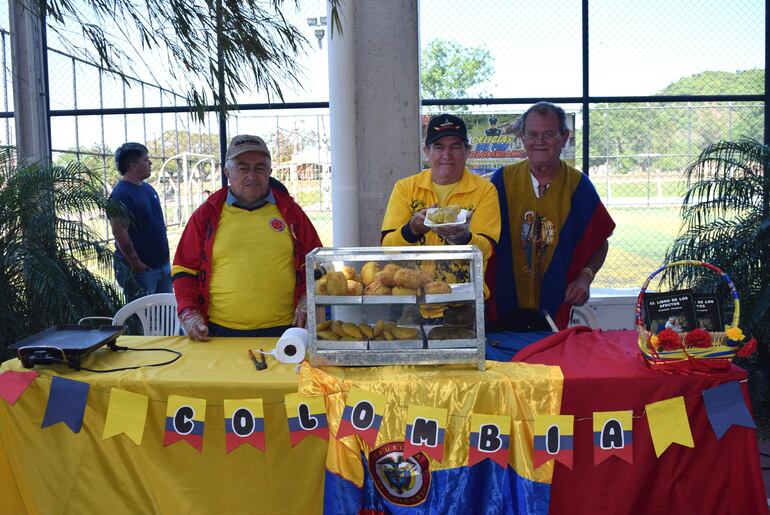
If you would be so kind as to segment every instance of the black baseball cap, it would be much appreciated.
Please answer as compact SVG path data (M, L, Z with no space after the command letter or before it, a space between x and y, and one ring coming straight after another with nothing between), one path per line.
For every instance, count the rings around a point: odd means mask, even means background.
M448 114L440 114L430 119L427 130L425 144L429 145L437 140L446 136L457 136L467 143L468 143L467 129L464 121L460 118L456 116Z

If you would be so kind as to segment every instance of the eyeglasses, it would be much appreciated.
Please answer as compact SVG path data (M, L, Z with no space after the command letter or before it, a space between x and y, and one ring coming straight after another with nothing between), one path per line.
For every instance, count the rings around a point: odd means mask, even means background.
M561 137L562 133L561 131L546 131L542 133L530 132L526 132L522 135L522 139L530 141L534 141L540 139L547 141L551 141Z

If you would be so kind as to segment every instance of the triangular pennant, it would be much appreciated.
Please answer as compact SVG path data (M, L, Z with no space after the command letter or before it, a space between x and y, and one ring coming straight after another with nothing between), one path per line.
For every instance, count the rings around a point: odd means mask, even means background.
M471 466L485 459L489 458L503 468L507 468L510 441L511 421L511 416L502 416L479 414L475 413L471 415L468 466Z
M170 445L180 440L186 441L200 452L202 448L205 420L206 400L195 398L173 395L169 395L167 403L167 409L163 442L164 447Z
M228 454L243 444L248 444L264 452L265 448L265 433L263 399L239 399L237 400L224 400L225 433L226 443L226 453Z
M692 448L694 444L683 396L673 398L645 405L649 428L657 457L660 457L671 444L676 443Z
M33 371L26 372L6 371L0 375L0 397L4 398L9 404L13 405L39 374Z
M747 427L756 429L756 425L747 407L739 382L733 381L707 389L703 393L705 406L708 418L718 440L722 437L732 425Z
M292 447L294 447L305 438L309 436L315 436L324 440L328 440L329 431L326 413L325 401L323 396L310 397L302 396L296 392L285 396L285 406L287 415L290 437Z
M533 463L535 468L539 467L552 459L561 463L571 469L573 465L573 435L574 415L535 415L534 422Z
M88 383L63 378L53 375L46 410L42 424L44 428L62 421L75 433L79 432L82 425L89 387Z
M633 463L633 441L632 436L633 410L622 411L594 412L593 417L594 461L594 467L614 455L631 464Z
M370 447L374 447L381 424L386 402L383 395L355 388L351 388L348 393L336 437L340 439L349 435L358 435Z
M149 399L146 395L130 392L112 387L103 434L103 439L107 439L124 432L136 445L141 445L146 419Z
M407 412L403 456L404 460L420 452L440 463L443 461L447 417L448 413L447 409L415 405L410 405Z

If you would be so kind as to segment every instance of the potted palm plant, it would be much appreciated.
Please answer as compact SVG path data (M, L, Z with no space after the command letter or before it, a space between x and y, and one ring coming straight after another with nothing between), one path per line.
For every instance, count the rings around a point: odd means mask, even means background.
M112 255L89 222L89 218L103 218L108 200L98 176L78 163L45 166L37 165L17 167L13 148L0 148L0 306L0 352L4 350L7 345L55 324L74 323L82 316L97 313L114 313L121 304L120 296L109 280Z

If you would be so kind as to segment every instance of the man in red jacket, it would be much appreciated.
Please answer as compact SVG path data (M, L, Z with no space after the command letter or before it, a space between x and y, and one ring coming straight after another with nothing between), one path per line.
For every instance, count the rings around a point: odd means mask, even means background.
M228 148L224 170L231 185L212 194L192 215L178 245L172 269L172 276L180 320L187 334L195 340L207 340L212 336L280 336L289 326L305 327L307 312L306 301L305 254L322 245L312 222L279 182L271 178L271 156L265 142L257 136L240 135L233 138Z

